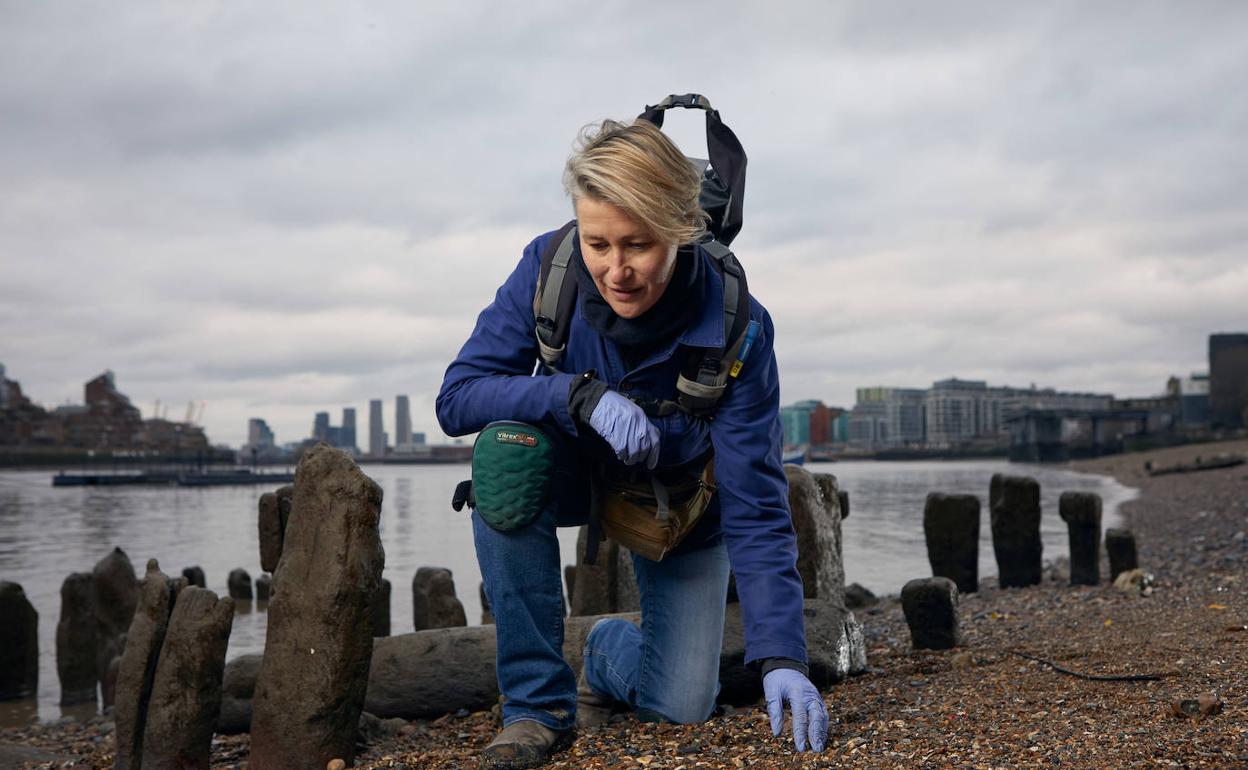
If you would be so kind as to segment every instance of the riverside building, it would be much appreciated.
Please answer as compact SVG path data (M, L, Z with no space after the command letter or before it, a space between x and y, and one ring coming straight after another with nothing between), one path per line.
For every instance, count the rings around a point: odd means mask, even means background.
M369 455L378 458L385 456L387 442L383 422L383 405L381 399L374 399L369 402L370 411L369 440Z
M1248 427L1248 334L1214 334L1209 337L1209 415L1211 427L1215 429L1236 429Z

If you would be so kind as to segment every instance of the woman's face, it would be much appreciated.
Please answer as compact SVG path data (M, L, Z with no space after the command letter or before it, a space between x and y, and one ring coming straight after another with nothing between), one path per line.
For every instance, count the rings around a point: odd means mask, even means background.
M584 261L600 293L614 312L622 318L637 318L655 305L670 281L676 263L677 245L660 240L650 229L617 206L589 196L581 196L575 206L578 223L581 250Z

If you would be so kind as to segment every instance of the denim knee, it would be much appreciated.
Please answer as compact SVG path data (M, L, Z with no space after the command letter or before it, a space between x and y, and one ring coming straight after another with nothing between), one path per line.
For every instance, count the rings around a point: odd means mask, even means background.
M714 712L719 688L717 684L696 691L687 687L679 699L654 708L638 710L638 718L642 721L662 721L681 724L698 724L706 721Z

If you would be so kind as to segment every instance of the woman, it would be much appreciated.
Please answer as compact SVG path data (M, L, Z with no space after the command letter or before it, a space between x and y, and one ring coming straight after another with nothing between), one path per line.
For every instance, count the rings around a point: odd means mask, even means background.
M511 531L495 530L474 511L474 539L486 591L497 624L499 685L503 695L503 731L483 752L489 767L533 767L573 741L576 726L604 722L607 704L625 704L645 719L690 723L706 721L714 708L730 564L736 578L745 627L746 662L761 671L773 732L780 735L785 702L791 707L796 748L822 750L828 723L826 708L807 676L801 584L783 470L772 322L764 308L750 299L750 318L760 328L748 360L720 400L711 420L676 411L649 418L638 402L676 399L675 383L691 347L725 347L723 283L708 252L697 243L705 234L706 215L698 206L700 174L655 125L640 119L629 125L608 121L583 138L565 167L564 184L574 204L578 234L568 273L575 276L578 298L559 372L531 376L538 356L534 306L541 256L555 234L543 234L528 245L519 264L478 319L474 332L449 368L436 404L440 425L449 436L477 432L493 421L508 420L539 426L555 445L556 470L551 501L530 525ZM641 628L620 620L600 620L589 633L579 683L562 656L563 608L556 526L580 526L588 519L591 477L653 474L665 479L704 466L712 453L717 492L691 532L658 562L633 555L643 614Z

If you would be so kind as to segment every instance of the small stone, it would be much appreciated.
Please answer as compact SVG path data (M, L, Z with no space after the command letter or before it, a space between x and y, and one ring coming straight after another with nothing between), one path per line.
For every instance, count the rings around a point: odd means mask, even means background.
M346 765L345 761L339 758L336 758L329 761L326 766L326 770L345 770Z
M1120 573L1114 580L1114 588L1120 591L1128 592L1142 589L1146 581L1151 583L1151 576L1142 569L1137 568Z
M969 652L961 652L951 656L950 663L953 669L962 670L973 668L975 664L974 656Z
M1221 713L1224 706L1223 701L1215 694L1210 692L1199 695L1197 702L1200 714L1204 716L1213 716Z
M871 591L860 584L855 582L846 587L846 607L850 609L856 609L869 607L874 605L878 602L878 598Z
M1171 703L1170 710L1172 715L1178 717L1185 717L1196 716L1200 714L1200 705L1198 701L1193 699L1183 699Z

